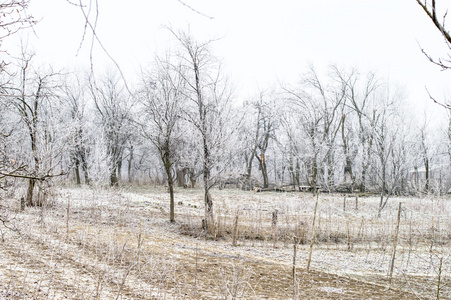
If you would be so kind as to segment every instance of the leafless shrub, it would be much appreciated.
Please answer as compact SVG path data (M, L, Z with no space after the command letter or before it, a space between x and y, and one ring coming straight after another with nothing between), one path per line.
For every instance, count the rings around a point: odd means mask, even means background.
M217 286L218 290L217 298L226 300L233 299L249 299L256 298L255 292L250 284L250 278L253 274L251 270L243 267L237 267L235 264L230 267L221 267L218 269L216 281Z

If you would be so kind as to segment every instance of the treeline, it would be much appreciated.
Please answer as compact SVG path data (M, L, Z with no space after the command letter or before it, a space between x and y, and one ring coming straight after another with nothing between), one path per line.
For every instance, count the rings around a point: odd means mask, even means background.
M57 180L92 185L144 184L153 183L168 185L173 199L173 185L191 187L198 186L205 188L206 210L208 215L210 199L209 190L214 186L232 185L245 189L281 187L308 188L314 191L376 192L381 194L381 210L391 194L444 193L450 188L451 126L441 131L431 130L430 117L414 116L406 97L397 87L372 73L362 74L356 69L342 69L333 65L324 74L313 67L302 71L297 83L282 84L261 90L249 99L240 99L220 61L213 53L214 41L197 41L189 33L168 29L175 41L172 50L154 57L152 64L142 70L136 83L127 82L115 71L94 74L88 70L85 74L54 70L50 67L35 66L33 55L24 50L21 57L7 65L2 73L0 97L0 185L3 190L14 184L27 183L22 205L41 205L46 198L46 188Z

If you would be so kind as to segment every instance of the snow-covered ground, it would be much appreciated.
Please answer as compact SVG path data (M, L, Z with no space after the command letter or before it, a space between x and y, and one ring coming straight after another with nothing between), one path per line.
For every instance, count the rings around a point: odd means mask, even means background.
M416 297L435 299L440 278L440 299L451 299L451 289L449 285L451 261L451 200L444 198L391 198L381 215L377 218L378 197L359 197L356 207L356 197L347 197L344 207L344 195L319 195L310 273L305 270L309 256L315 198L310 194L265 192L258 193L235 190L213 190L216 229L214 234L207 236L202 232L201 221L204 211L202 190L182 189L176 191L176 224L168 223L169 198L164 188L133 187L116 189L61 188L51 206L44 208L27 208L24 213L10 214L21 234L3 228L0 246L0 299L205 299L209 298L230 299L292 299L295 291L299 299L411 299ZM387 289L398 213L398 204L402 201L401 219L391 289ZM296 289L293 282L293 236L300 238L296 258ZM236 219L237 245L232 247L232 238Z

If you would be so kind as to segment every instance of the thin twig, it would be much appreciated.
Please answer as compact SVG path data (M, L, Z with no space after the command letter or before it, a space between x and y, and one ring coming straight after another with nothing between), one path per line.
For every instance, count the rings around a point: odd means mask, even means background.
M200 15L209 19L214 19L214 17L209 16L195 9L189 5L184 2L185 1L178 0L177 1L191 10L196 13Z

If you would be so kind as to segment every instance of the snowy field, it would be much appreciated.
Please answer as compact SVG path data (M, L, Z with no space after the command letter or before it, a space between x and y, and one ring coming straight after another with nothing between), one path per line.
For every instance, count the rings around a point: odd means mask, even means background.
M208 236L202 231L201 222L204 210L201 190L184 189L176 190L176 224L169 224L169 196L162 187L135 187L112 190L64 187L58 190L52 204L43 208L27 208L25 212L16 212L18 200L3 199L3 208L13 220L8 226L17 227L18 231L12 231L2 226L0 230L0 299L294 299L439 299L451 299L451 200L445 197L405 198L392 198L380 217L376 216L379 198L321 194L318 198L318 209L313 233L313 218L316 198L307 193L246 192L237 190L212 190L217 230ZM294 236L299 240L296 255L296 276L293 276ZM389 278L395 240L397 244L391 285ZM402 202L398 238L395 238L399 203ZM315 237L311 255L310 271L306 270L312 236Z

